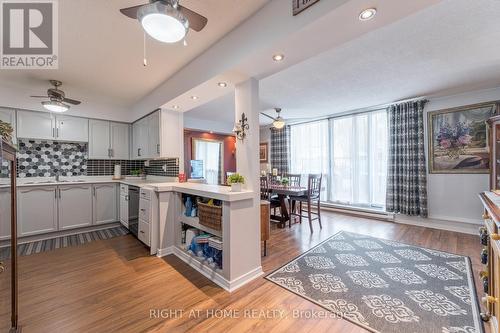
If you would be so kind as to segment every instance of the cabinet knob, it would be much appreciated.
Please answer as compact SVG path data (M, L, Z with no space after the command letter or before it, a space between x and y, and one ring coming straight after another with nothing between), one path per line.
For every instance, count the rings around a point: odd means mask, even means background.
M483 279L488 277L488 272L486 271L481 271L479 274L480 278Z
M493 233L490 235L491 239L496 241L500 240L500 235L496 233Z
M485 220L490 219L490 218L487 212L485 212L484 214L483 212L482 218Z

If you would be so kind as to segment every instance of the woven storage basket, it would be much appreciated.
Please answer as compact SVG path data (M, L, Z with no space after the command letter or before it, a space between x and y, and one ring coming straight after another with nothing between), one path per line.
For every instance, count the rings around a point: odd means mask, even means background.
M204 226L211 228L215 230L222 230L222 206L214 206L198 202L198 211L199 223Z

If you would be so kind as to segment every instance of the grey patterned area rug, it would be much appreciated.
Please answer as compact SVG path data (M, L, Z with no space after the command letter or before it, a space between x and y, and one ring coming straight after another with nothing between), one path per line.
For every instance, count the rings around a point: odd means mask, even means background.
M483 333L483 326L479 316L480 311L478 306L470 261L467 257L347 232L340 232L267 276L267 279L370 331L385 333L397 332L416 333Z
M104 240L128 234L129 232L126 228L120 226L111 228L87 232L74 235L64 236L51 239L36 241L18 245L18 256L24 256L54 250L59 248L63 248L82 245L96 240ZM0 250L0 260L4 260L10 258L10 247L2 247Z

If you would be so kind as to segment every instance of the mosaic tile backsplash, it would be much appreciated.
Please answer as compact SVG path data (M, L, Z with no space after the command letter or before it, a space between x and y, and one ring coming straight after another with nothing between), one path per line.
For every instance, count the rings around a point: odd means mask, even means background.
M35 140L19 140L19 146L17 175L22 178L31 177L53 177L58 173L62 176L111 176L114 172L114 165L121 164L121 175L130 175L132 170L143 169L149 175L174 177L178 176L179 170L179 163L178 159L153 160L149 161L149 166L144 167L144 161L132 160L88 160L88 147L86 143L75 143ZM8 177L7 161L0 169L0 178ZM166 171L162 168L166 166Z
M59 174L62 176L81 176L86 175L87 163L86 165L87 155L87 143L73 143L52 141L30 140L20 140L18 146L19 150L18 155L18 177L22 178L27 177L53 177Z

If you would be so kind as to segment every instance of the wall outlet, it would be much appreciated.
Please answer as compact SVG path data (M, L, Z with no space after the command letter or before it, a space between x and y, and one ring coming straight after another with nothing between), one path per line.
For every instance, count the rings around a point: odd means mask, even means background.
M163 164L162 167L162 169L165 173L167 170L167 164Z
M147 167L151 166L150 165L150 161L148 160L147 160L144 162L144 166Z

